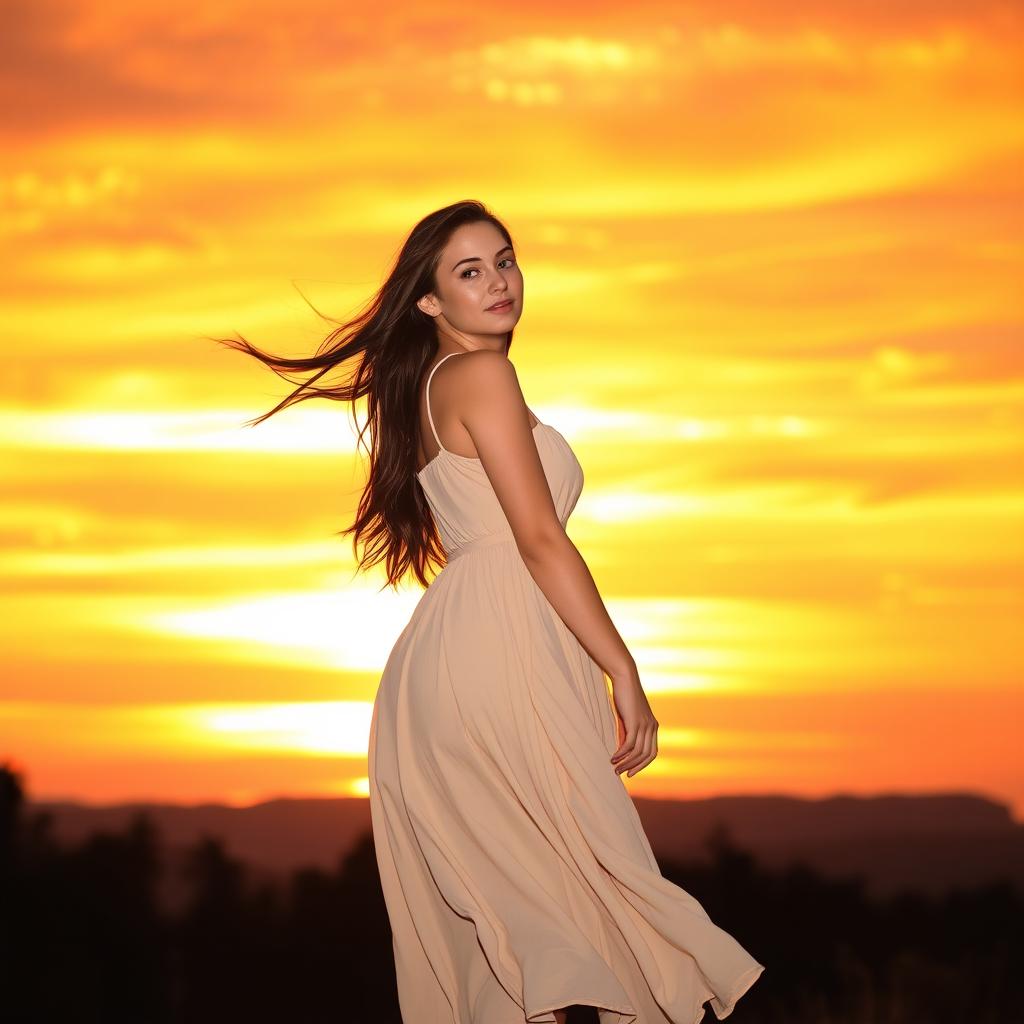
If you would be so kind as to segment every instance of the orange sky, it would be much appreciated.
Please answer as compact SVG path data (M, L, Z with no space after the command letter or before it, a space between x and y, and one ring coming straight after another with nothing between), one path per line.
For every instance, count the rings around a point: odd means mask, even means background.
M587 479L569 526L636 661L661 725L661 756L626 785L639 795L977 790L1024 808L1024 763L1019 756L1024 600L1024 414L1021 13L1011 4L742 4L518 5L514 8L398 4L357 13L334 4L92 4L7 3L0 66L0 243L7 366L0 380L0 450L3 465L0 750L24 771L30 797L248 801L278 795L365 793L366 737L378 673L421 591L379 592L382 576L354 577L350 545L334 533L350 523L364 472L345 408L312 402L244 428L289 390L258 363L203 338L237 332L271 351L309 355L330 328L302 299L338 319L353 315L378 287L408 229L427 212L462 198L480 198L510 225L525 278L525 310L511 351L532 410L570 439Z

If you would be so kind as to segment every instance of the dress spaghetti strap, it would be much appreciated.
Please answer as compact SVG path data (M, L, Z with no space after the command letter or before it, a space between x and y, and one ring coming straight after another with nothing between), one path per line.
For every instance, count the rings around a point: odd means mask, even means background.
M437 369L449 356L465 354L466 353L452 352L446 355L435 364L431 370L428 376L425 388L425 394L428 417L433 435L438 445L440 451L446 451L437 433L432 416L429 397L430 381L434 373Z

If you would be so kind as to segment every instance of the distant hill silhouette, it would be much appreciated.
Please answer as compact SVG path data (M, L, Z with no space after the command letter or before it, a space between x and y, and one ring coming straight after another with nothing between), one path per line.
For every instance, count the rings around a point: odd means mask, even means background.
M706 837L716 828L725 827L736 842L753 853L768 867L803 863L827 876L862 876L867 891L878 896L902 889L939 893L954 887L1006 879L1024 891L1024 824L1014 821L1008 805L978 793L859 795L841 794L817 799L782 795L724 796L691 800L633 798L659 861L699 860L707 856ZM138 802L94 807L66 801L31 801L30 807L51 813L55 838L78 842L98 830L121 830L141 811L157 825L169 850L193 845L203 834L221 836L227 849L268 876L302 867L332 868L340 855L351 850L370 827L368 804L364 798L279 798L240 808L217 804L185 805Z

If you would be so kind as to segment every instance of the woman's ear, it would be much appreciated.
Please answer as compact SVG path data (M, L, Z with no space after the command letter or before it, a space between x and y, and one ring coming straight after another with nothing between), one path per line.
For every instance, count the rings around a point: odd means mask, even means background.
M434 317L440 312L440 308L436 298L432 293L428 293L417 300L416 304L420 310L429 316Z

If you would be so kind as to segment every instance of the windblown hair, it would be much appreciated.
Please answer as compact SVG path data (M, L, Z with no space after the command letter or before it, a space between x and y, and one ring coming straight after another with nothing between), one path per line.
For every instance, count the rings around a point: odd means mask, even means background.
M436 272L443 250L454 231L464 224L487 221L496 227L509 245L514 244L506 227L479 202L467 199L428 214L412 229L383 285L361 314L346 322L319 313L336 326L310 357L283 358L261 350L241 337L209 339L252 355L297 388L270 411L246 423L253 427L288 406L317 396L352 403L353 421L357 399L367 396L367 423L357 430L357 445L365 446L369 457L369 478L362 493L354 523L337 534L351 534L358 572L385 561L386 585L395 588L408 570L426 588L428 564L442 567L444 551L433 517L416 475L419 381L439 349L434 319L417 308L416 299L437 289ZM356 360L347 382L331 386L316 384L329 370L351 359ZM294 372L315 371L300 384L290 374ZM363 434L370 429L371 443L367 448ZM505 351L507 355L513 337L510 329Z

